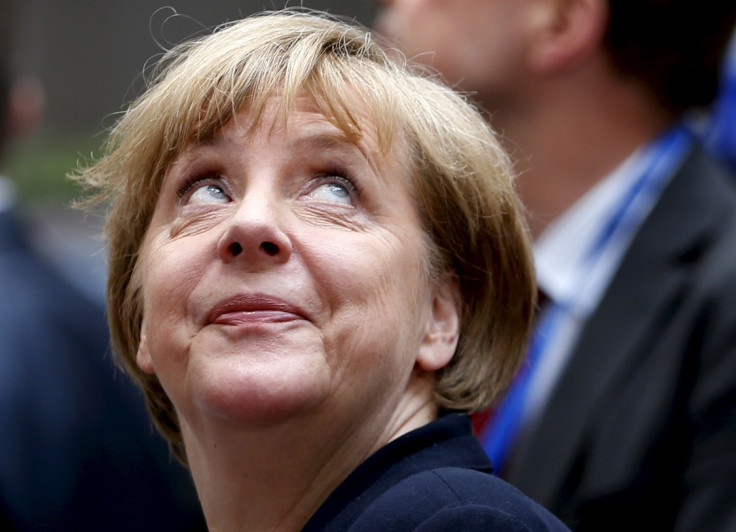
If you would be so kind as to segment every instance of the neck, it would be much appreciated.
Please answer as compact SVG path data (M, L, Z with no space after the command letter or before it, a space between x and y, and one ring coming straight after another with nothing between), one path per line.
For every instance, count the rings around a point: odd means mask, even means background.
M433 380L429 374L417 381L393 412L379 413L369 419L340 419L334 410L325 411L323 415L311 415L263 426L237 426L217 420L198 421L195 426L182 419L182 427L191 469L209 528L214 531L259 530L297 531L302 529L312 515L345 478L363 461L388 442L429 422L436 417L436 408L432 399Z
M535 239L552 222L619 165L640 146L653 138L672 120L672 116L638 86L630 81L586 73L539 83L534 92L515 105L504 108L493 108L492 104L485 105L492 113L494 126L503 136L505 144L516 164L518 190L527 210L530 229Z

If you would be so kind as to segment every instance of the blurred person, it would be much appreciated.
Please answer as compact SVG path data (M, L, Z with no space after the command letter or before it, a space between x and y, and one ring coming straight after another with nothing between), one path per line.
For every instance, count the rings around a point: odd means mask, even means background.
M249 17L173 49L163 59L148 90L130 106L111 133L103 157L76 177L99 189L98 199L110 201L106 230L109 247L108 307L116 353L145 393L152 416L178 456L190 466L210 530L566 530L557 519L490 472L490 463L472 433L467 412L484 408L504 388L522 358L532 316L535 288L529 239L505 154L482 116L452 90L389 58L366 30L317 13L286 10Z
M704 143L710 151L716 154L718 158L728 164L732 172L736 174L736 27L726 56L717 97L712 107L712 111L706 114L703 130Z
M375 25L397 41L409 55L435 66L453 85L472 94L485 109L513 155L519 176L517 182L534 236L538 284L548 299L541 307L528 358L509 395L481 430L482 443L499 473L578 530L736 530L736 276L736 199L732 179L701 147L690 129L689 113L708 107L716 92L723 54L736 17L736 3L713 1L695 3L670 0L386 0Z
M33 531L126 530L204 530L203 519L189 474L170 457L166 444L153 431L139 392L117 373L108 352L108 335L103 305L84 296L38 252L16 203L14 188L8 178L0 178L0 375L0 523L3 530ZM31 132L42 113L43 97L37 82L13 76L11 65L11 32L19 3L2 0L0 10L0 149L17 136Z

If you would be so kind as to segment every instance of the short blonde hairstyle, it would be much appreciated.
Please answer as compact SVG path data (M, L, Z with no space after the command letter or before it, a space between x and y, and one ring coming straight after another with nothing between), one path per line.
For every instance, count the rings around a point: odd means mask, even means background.
M504 391L523 356L534 306L535 284L528 232L514 188L510 163L484 118L463 98L423 70L407 64L398 53L387 52L377 44L369 30L314 12L287 10L256 15L217 29L210 35L176 46L161 59L148 89L128 109L110 133L101 160L79 171L75 177L95 189L97 199L109 203L106 231L109 247L108 310L114 349L126 371L141 385L155 422L181 460L186 460L176 412L156 376L141 371L135 363L142 323L141 292L135 273L144 237L152 216L163 177L168 165L184 148L215 133L245 107L260 117L268 99L277 95L285 117L297 97L305 95L312 99L322 113L353 140L359 138L365 126L352 111L358 103L363 116L369 116L383 150L387 152L395 141L405 144L405 164L429 244L430 268L437 274L450 271L457 277L462 301L462 321L459 345L450 364L437 372L436 401L439 408L471 412L486 408Z

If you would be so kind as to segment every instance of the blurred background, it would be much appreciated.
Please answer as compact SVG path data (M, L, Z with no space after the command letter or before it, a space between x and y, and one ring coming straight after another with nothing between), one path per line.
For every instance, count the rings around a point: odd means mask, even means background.
M97 152L116 116L144 88L142 69L166 49L187 38L221 24L255 12L299 5L353 18L370 26L376 11L369 0L305 0L301 1L267 0L24 0L22 10L14 67L15 71L39 79L45 91L46 106L44 119L35 133L12 144L1 172L15 180L21 204L29 214L39 243L44 252L87 291L101 296L104 283L104 255L99 234L99 218L69 208L70 201L79 195L79 189L65 177L80 161L86 161Z

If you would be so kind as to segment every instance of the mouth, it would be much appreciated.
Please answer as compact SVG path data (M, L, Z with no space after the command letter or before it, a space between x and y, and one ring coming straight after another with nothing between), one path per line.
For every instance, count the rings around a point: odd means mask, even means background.
M281 323L300 320L307 320L305 313L294 305L279 298L264 294L241 294L221 300L213 307L207 317L207 324L229 325L233 326L261 323Z

